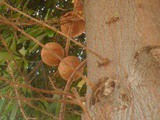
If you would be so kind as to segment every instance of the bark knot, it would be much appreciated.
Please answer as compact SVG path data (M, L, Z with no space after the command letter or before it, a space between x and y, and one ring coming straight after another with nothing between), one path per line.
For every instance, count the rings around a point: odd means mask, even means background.
M94 86L93 92L92 92L90 104L92 105L96 105L94 104L102 102L109 98L114 91L116 85L116 81L114 79L106 77L102 78L100 78L96 84Z

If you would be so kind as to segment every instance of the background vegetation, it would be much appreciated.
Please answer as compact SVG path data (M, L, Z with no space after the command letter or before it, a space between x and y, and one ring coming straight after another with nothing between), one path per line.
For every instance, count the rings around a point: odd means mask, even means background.
M32 20L29 19L18 12L12 10L5 5L0 3L0 116L2 120L21 120L25 119L24 115L29 119L46 120L57 119L60 112L61 101L62 99L62 94L57 94L52 91L56 89L63 91L66 85L66 81L62 79L59 75L57 71L57 67L50 67L44 64L41 59L40 52L42 47L23 34L13 26L9 24L12 23L17 26L25 32L33 37L43 44L50 42L56 42L65 47L66 43L66 38L47 28L38 24ZM69 11L74 10L72 0L7 0L5 2L23 12L43 22L60 30L60 16ZM82 109L77 105L71 104L67 104L67 107L65 111L65 118L68 120L79 120ZM73 55L78 57L82 60L85 60L86 56L85 50L73 43L71 43L69 53L69 55ZM86 90L86 85L84 80L80 79L73 83L71 89L75 87L80 95L81 96L85 96ZM85 34L84 34L74 39L77 41L85 45ZM83 74L86 75L86 67Z

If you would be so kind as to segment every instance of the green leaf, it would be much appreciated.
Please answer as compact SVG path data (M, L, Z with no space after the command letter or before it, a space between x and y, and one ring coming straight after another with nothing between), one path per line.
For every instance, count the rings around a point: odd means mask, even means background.
M38 37L41 33L43 33L44 30L43 29L36 26L35 27L29 28L24 31L26 32L32 36L34 37ZM28 40L31 40L25 36L21 36L23 37L19 38L19 42L23 43Z
M9 101L9 102L4 109L3 116L10 114L9 113L9 111L10 113L13 107L13 100Z
M30 45L29 53L33 52L35 50L39 47L39 45L35 43L32 48ZM44 38L46 34L42 34L42 35L37 37L36 39L38 39L40 41Z
M19 51L24 57L25 55L27 51L27 49L26 51L24 47L22 47Z
M0 61L2 61L10 58L10 54L9 56L8 52L0 52Z
M5 104L5 99L1 99L0 102L0 114L2 109L4 102Z
M70 114L69 116L68 114L67 120L81 120L80 117L74 114Z
M52 103L54 104L55 114L57 117L59 115L60 109L61 104L59 103Z
M23 8L23 9L27 7L27 6L30 1L31 0L27 0L24 5Z
M5 61L8 60L12 60L14 58L15 59L19 59L19 57L15 55L13 55L13 57L7 52L0 52L0 62L1 62L5 60Z
M12 89L11 86L7 86L2 89L1 90L1 95L5 95L8 91Z
M17 42L15 38L12 36L11 39L11 43L10 47L9 47L11 51L15 51L16 49Z
M44 19L47 20L50 12L50 8L49 10L48 8L47 13Z
M14 104L13 108L10 115L10 120L15 120L15 119L17 112L18 108L18 104Z
M43 29L38 27L39 28L35 27L37 28L34 27L32 28L27 30L28 32L28 34L32 35L30 36L36 37L43 32Z
M55 33L53 33L55 32L49 29L48 29L45 31L48 36L49 37L53 37Z
M6 6L5 5L1 5L0 8L0 13L3 13L5 10ZM0 0L1 3L2 0Z
M28 61L26 60L24 60L24 69L27 69L28 65Z
M81 90L82 87L86 82L83 78L78 84L78 86Z

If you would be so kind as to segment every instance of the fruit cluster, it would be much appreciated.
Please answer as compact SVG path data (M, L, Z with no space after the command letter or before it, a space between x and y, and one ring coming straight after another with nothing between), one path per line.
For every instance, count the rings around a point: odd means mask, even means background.
M46 46L42 49L41 54L42 59L44 63L50 66L58 66L58 70L60 75L63 79L68 80L72 78L72 80L75 80L79 78L79 75L77 74L77 70L79 74L83 72L83 69L76 70L78 66L79 66L81 62L80 61L77 57L73 56L71 56L63 57L65 56L64 49L58 44L54 42L51 42L44 45ZM63 15L62 15L60 19L61 23L61 31L66 35L72 38L74 38L80 36L84 31L85 27L85 23L83 15L83 7L82 3L78 0L74 0L74 10L66 13Z
M61 45L58 45L60 44L53 42L52 42L45 44L45 46L46 47L42 48L41 53L41 57L43 62L49 66L58 66L58 70L61 77L65 80L69 80L72 75L72 77L73 80L77 80L79 77L79 76L76 71L75 71L78 66L79 66L81 62L80 61L77 57L73 56L70 56L64 57L64 50ZM81 69L77 71L80 73L83 73L83 69Z

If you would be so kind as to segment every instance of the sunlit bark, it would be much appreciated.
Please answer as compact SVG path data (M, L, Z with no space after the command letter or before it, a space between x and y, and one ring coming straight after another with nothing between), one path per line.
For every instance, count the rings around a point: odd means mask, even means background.
M160 64L159 59L160 51L159 53L160 37L160 0L85 0L86 33L87 41L87 47L95 50L101 55L105 58L108 58L111 62L107 65L101 66L97 65L102 62L94 56L89 53L87 55L88 65L88 77L94 82L96 82L102 78L107 77L112 79L116 81L115 91L109 96L108 95L104 101L101 107L102 101L98 102L98 107L94 107L97 105L90 105L89 98L87 102L89 108L92 108L91 113L95 120L106 120L110 119L115 120L156 120L160 119ZM88 97L91 93L91 91L88 87ZM95 114L92 114L93 112L94 110Z

